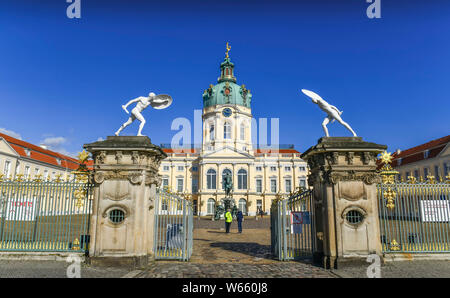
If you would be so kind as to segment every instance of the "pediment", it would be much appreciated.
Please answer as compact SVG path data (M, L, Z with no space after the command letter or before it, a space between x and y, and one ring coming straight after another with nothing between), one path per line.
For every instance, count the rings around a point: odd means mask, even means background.
M1 152L5 154L14 156L19 157L19 154L10 146L8 142L7 142L2 138L0 138L0 152Z
M215 151L203 155L203 159L226 159L230 158L249 159L254 159L255 157L246 152L238 150L229 146L225 146Z

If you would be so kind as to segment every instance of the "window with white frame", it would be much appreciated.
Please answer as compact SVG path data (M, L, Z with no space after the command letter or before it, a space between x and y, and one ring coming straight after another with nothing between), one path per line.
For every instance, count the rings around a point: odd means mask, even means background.
M306 179L304 178L300 178L299 182L299 186L302 187L306 187Z
M213 141L215 137L215 133L214 124L211 124L209 130L209 137L210 141Z
M177 181L177 191L181 193L182 191L183 193L183 185L184 179L182 178L178 178Z
M179 171L183 171L184 170L184 166L177 166L177 170Z
M168 188L169 184L169 178L163 178L162 181L162 187L166 189Z
M262 179L256 179L256 192L261 193L262 191Z
M25 179L29 179L30 177L30 166L25 166L24 177Z
M271 191L272 193L276 193L277 191L277 181L276 179L272 179L270 180L271 186Z
M209 198L207 202L207 214L210 215L214 214L215 204L215 200L213 198Z
M291 171L291 167L289 166L285 166L285 171Z
M306 167L302 166L299 166L299 171L306 171Z
M192 178L192 193L197 193L198 191L198 178Z
M40 168L39 170L39 168L35 168L34 175L35 177L39 175Z
M225 122L224 127L224 139L231 139L231 124L229 122Z
M247 189L247 171L244 169L240 169L238 172L238 189Z
M240 126L240 138L241 140L245 140L245 124L242 123Z
M7 178L8 179L10 175L11 171L11 163L8 159L7 161L6 159L4 167L4 172L5 178Z
M261 166L257 166L255 167L256 171L260 172L261 170L262 172L262 167Z
M270 169L272 171L276 171L276 166L271 166Z
M44 170L44 177L43 177L45 181L48 179L49 174L48 170Z
M428 168L425 167L423 170L424 172L424 178L427 179L428 174L429 176L429 172Z
M216 189L216 171L213 169L209 169L207 172L207 189Z
M291 183L291 179L286 179L285 182L286 190L284 190L288 193L290 193L292 189Z
M163 171L169 171L170 167L168 165L164 165L163 167Z
M436 180L438 180L439 182L440 176L439 166L435 165L434 169Z

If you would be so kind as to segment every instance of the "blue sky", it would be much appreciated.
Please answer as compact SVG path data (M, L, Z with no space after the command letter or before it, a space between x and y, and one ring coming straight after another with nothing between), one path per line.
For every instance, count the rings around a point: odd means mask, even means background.
M37 144L45 141L56 150L72 153L80 151L82 145L113 134L126 118L120 106L128 100L151 92L172 94L174 104L166 110L147 109L144 114L148 121L144 131L156 144L169 143L176 132L171 130L172 120L178 117L193 119L194 109L202 109L202 93L211 83L215 84L219 75L219 64L223 61L226 41L231 43L230 55L234 64L238 84L244 84L253 92L252 107L254 118L280 118L280 144L294 144L301 152L314 145L323 134L321 126L325 114L299 91L304 88L317 92L326 100L344 111L343 117L365 140L388 145L390 150L405 149L449 134L450 44L450 1L381 0L381 19L369 19L366 15L367 2L362 0L324 1L211 1L112 1L81 0L81 19L66 18L66 0L39 1L23 0L7 0L0 3L0 130L18 134L22 139ZM348 132L336 122L328 126L331 136L351 136ZM125 130L124 134L134 134L138 128L136 123Z

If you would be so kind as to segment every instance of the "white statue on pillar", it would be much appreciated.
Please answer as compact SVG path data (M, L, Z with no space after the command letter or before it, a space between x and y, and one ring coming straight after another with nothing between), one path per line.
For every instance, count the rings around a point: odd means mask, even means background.
M136 106L131 110L131 115L127 121L118 129L115 135L118 136L123 129L129 125L135 120L137 119L141 122L139 128L137 136L142 136L142 130L146 122L145 118L142 116L141 112L145 109L150 105L156 109L164 109L172 104L172 98L168 95L155 95L155 93L151 92L148 97L141 96L137 98L130 100L127 104L122 106L126 113L129 114L127 107L131 104L137 102Z
M354 137L358 136L356 134L350 126L350 125L343 121L340 115L344 112L340 110L334 106L329 104L324 100L317 94L311 91L305 89L301 89L303 93L312 99L312 102L318 105L320 109L327 113L328 117L323 120L322 126L324 130L326 136L329 137L328 129L326 125L335 121L336 120L349 130L353 135Z

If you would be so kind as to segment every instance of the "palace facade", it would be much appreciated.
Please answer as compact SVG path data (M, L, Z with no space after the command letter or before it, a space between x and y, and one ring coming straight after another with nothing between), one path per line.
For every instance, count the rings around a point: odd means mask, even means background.
M232 176L233 188L232 196L239 209L249 215L256 215L260 209L269 214L272 201L278 196L285 196L299 187L307 187L308 166L300 157L300 153L291 146L281 149L260 149L252 143L252 112L251 108L252 94L244 85L239 86L234 75L234 65L227 54L220 66L220 76L216 85L211 85L203 92L203 102L202 123L203 127L202 142L200 148L184 149L162 148L169 155L161 164L162 185L174 192L181 194L193 200L195 213L202 215L212 215L216 204L226 196L223 186L224 178L228 175Z

